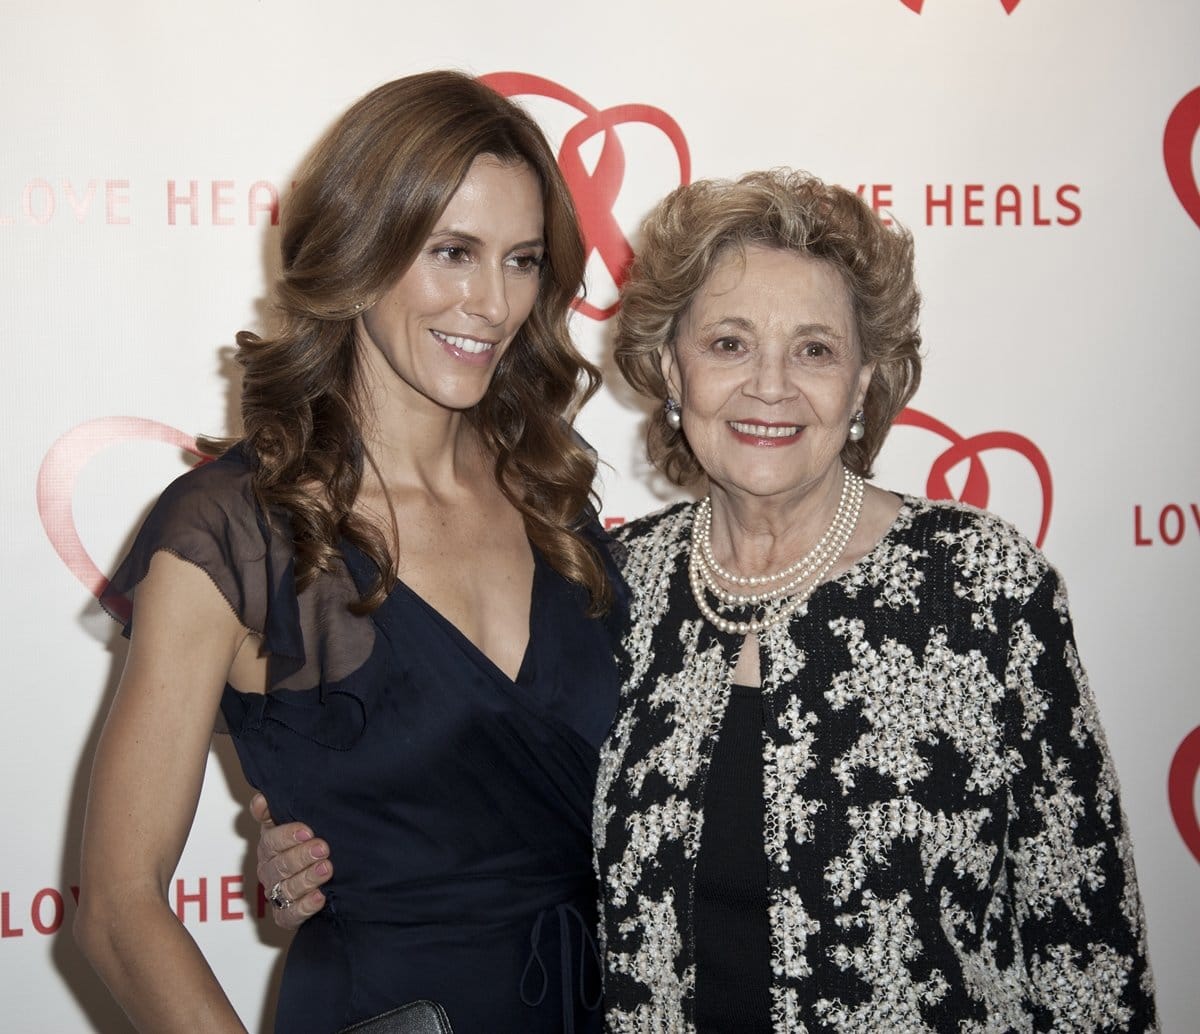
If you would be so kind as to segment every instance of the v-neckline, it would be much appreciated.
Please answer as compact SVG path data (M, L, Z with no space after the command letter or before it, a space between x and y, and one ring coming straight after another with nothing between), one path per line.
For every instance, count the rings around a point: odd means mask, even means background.
M380 609L392 605L395 595L402 591L423 609L458 642L462 651L474 660L476 665L496 676L508 685L517 686L528 681L533 660L533 627L543 560L534 544L530 540L529 545L533 561L527 627L527 638L515 676L510 676L499 664L443 613L400 577L396 576L394 586L380 605ZM344 555L348 549L357 554L355 559L375 568L362 551L344 539L342 545Z

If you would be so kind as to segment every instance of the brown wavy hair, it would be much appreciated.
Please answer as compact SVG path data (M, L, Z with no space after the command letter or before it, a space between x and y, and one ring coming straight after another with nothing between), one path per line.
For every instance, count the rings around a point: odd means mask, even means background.
M414 260L476 158L485 155L530 167L540 182L544 207L545 256L534 309L499 362L485 397L465 415L495 459L494 474L503 492L521 513L531 541L563 576L587 589L594 614L607 608L612 592L597 550L578 530L591 507L595 459L571 432L571 419L601 383L598 371L572 345L567 326L572 302L582 289L585 252L572 199L541 129L521 108L472 77L452 71L432 71L389 82L361 98L334 124L305 161L282 217L282 273L271 298L279 317L278 333L266 339L245 330L237 335L237 359L244 369L241 405L245 440L255 460L254 489L265 512L282 507L290 517L300 589L338 562L341 535L364 551L380 569L380 577L351 609L366 613L378 606L395 583L394 532L352 511L367 465L373 465L362 436L364 414L354 316L374 303Z
M749 173L737 180L702 180L676 189L655 207L642 226L642 242L622 292L616 331L616 361L627 382L639 393L662 403L668 392L659 361L663 348L673 345L682 317L720 259L731 250L758 244L824 260L840 274L850 293L863 361L876 363L863 407L867 432L859 442L846 441L841 457L847 468L867 477L894 419L916 392L921 374L918 292L915 285L912 236L904 228L888 228L858 195L801 171L781 169ZM667 424L662 408L649 422L647 443L650 460L676 484L685 485L703 473L684 436Z

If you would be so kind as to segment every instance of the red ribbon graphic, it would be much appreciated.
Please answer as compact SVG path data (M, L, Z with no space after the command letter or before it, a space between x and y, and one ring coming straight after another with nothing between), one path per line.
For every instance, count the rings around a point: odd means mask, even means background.
M980 457L980 453L994 449L1007 449L1016 452L1028 460L1037 474L1042 492L1042 509L1036 543L1040 547L1044 543L1050 520L1053 498L1053 486L1049 466L1043 454L1031 440L1014 432L994 431L968 437L964 437L937 419L920 411L909 408L901 412L894 423L922 428L943 437L951 444L934 462L927 481L926 494L933 499L956 499L984 510L988 505L989 481ZM957 498L949 487L946 474L965 458L970 461L961 496Z
M498 72L482 76L482 80L499 93L511 97L524 95L541 96L568 104L585 117L565 134L559 150L558 162L575 202L589 255L594 251L598 253L618 289L624 282L634 253L626 235L612 212L625 176L625 154L614 128L624 123L643 123L659 129L670 141L676 153L681 185L690 182L690 153L681 128L666 112L648 105L628 104L600 110L575 93L548 79L522 72ZM603 134L602 146L593 171L589 173L581 155L582 146L599 132ZM602 309L581 298L575 308L590 318L600 321L610 318L617 310L618 302Z
M1195 859L1200 863L1200 824L1195 807L1194 794L1197 777L1200 772L1200 727L1196 727L1183 739L1172 760L1168 777L1168 799L1173 819L1185 844Z
M902 3L911 10L918 14L922 13L925 0L901 0ZM1014 9L1018 6L1021 0L1000 0L1002 6L1007 14L1011 14Z
M78 425L55 441L44 458L37 477L36 497L39 516L52 546L68 568L93 595L100 596L109 581L99 569L84 546L75 524L72 503L76 482L81 471L94 456L115 444L133 441L159 442L174 446L201 459L206 459L197 449L194 438L168 425L139 417L105 417Z
M1163 141L1163 156L1170 184L1184 208L1195 223L1200 227L1200 187L1192 162L1192 150L1200 125L1200 86L1182 98L1172 111L1165 126Z

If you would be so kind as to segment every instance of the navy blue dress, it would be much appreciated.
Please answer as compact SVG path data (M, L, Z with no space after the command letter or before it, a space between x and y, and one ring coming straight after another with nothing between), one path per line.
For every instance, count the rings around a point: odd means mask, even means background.
M592 797L600 747L615 710L617 687L610 628L585 614L586 594L554 571L535 549L529 646L513 682L445 618L401 582L370 617L354 617L344 607L375 574L369 559L345 543L345 570L323 575L297 595L285 515L267 520L252 498L247 460L236 450L177 479L155 506L102 601L116 616L128 618L128 600L156 550L166 549L205 568L246 626L261 634L269 656L271 691L263 696L225 688L221 710L249 781L264 791L279 822L301 818L332 845L335 868L324 909L298 932L288 954L277 1014L277 1031L327 1033L417 998L434 999L444 1005L456 1033L599 1031L601 1015L591 834Z

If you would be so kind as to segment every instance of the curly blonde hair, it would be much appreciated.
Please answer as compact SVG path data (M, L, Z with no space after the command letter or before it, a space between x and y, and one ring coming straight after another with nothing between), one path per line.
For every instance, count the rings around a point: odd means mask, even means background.
M749 173L737 180L702 180L676 189L655 207L642 226L642 242L623 288L616 332L615 360L625 379L639 393L661 403L668 393L660 362L662 350L673 344L682 318L720 259L731 250L754 245L780 249L825 261L840 274L850 294L863 361L876 364L863 407L866 429L861 441L846 441L841 459L850 470L868 477L891 424L916 391L921 377L919 314L920 300L914 279L912 236L902 228L889 229L859 196L801 171L779 169ZM663 409L649 423L647 443L650 460L676 484L685 485L703 473L684 436L667 424Z
M301 589L338 561L342 536L371 556L381 575L352 609L362 613L378 607L393 584L396 560L385 529L352 509L371 459L362 436L364 412L354 322L409 267L477 156L526 165L537 175L543 196L545 255L535 307L502 357L484 399L465 414L493 456L496 481L523 518L528 536L559 574L587 589L594 613L608 608L612 590L598 551L579 528L591 507L595 458L572 433L570 420L600 384L599 372L577 351L567 331L571 306L582 286L585 251L571 195L540 127L521 108L472 77L454 71L432 71L395 80L368 93L338 119L308 157L282 215L282 275L272 292L280 331L267 339L246 331L237 335L238 360L244 368L242 410L246 441L256 461L252 481L261 506L287 511L296 550L296 578ZM229 443L211 441L210 452Z

